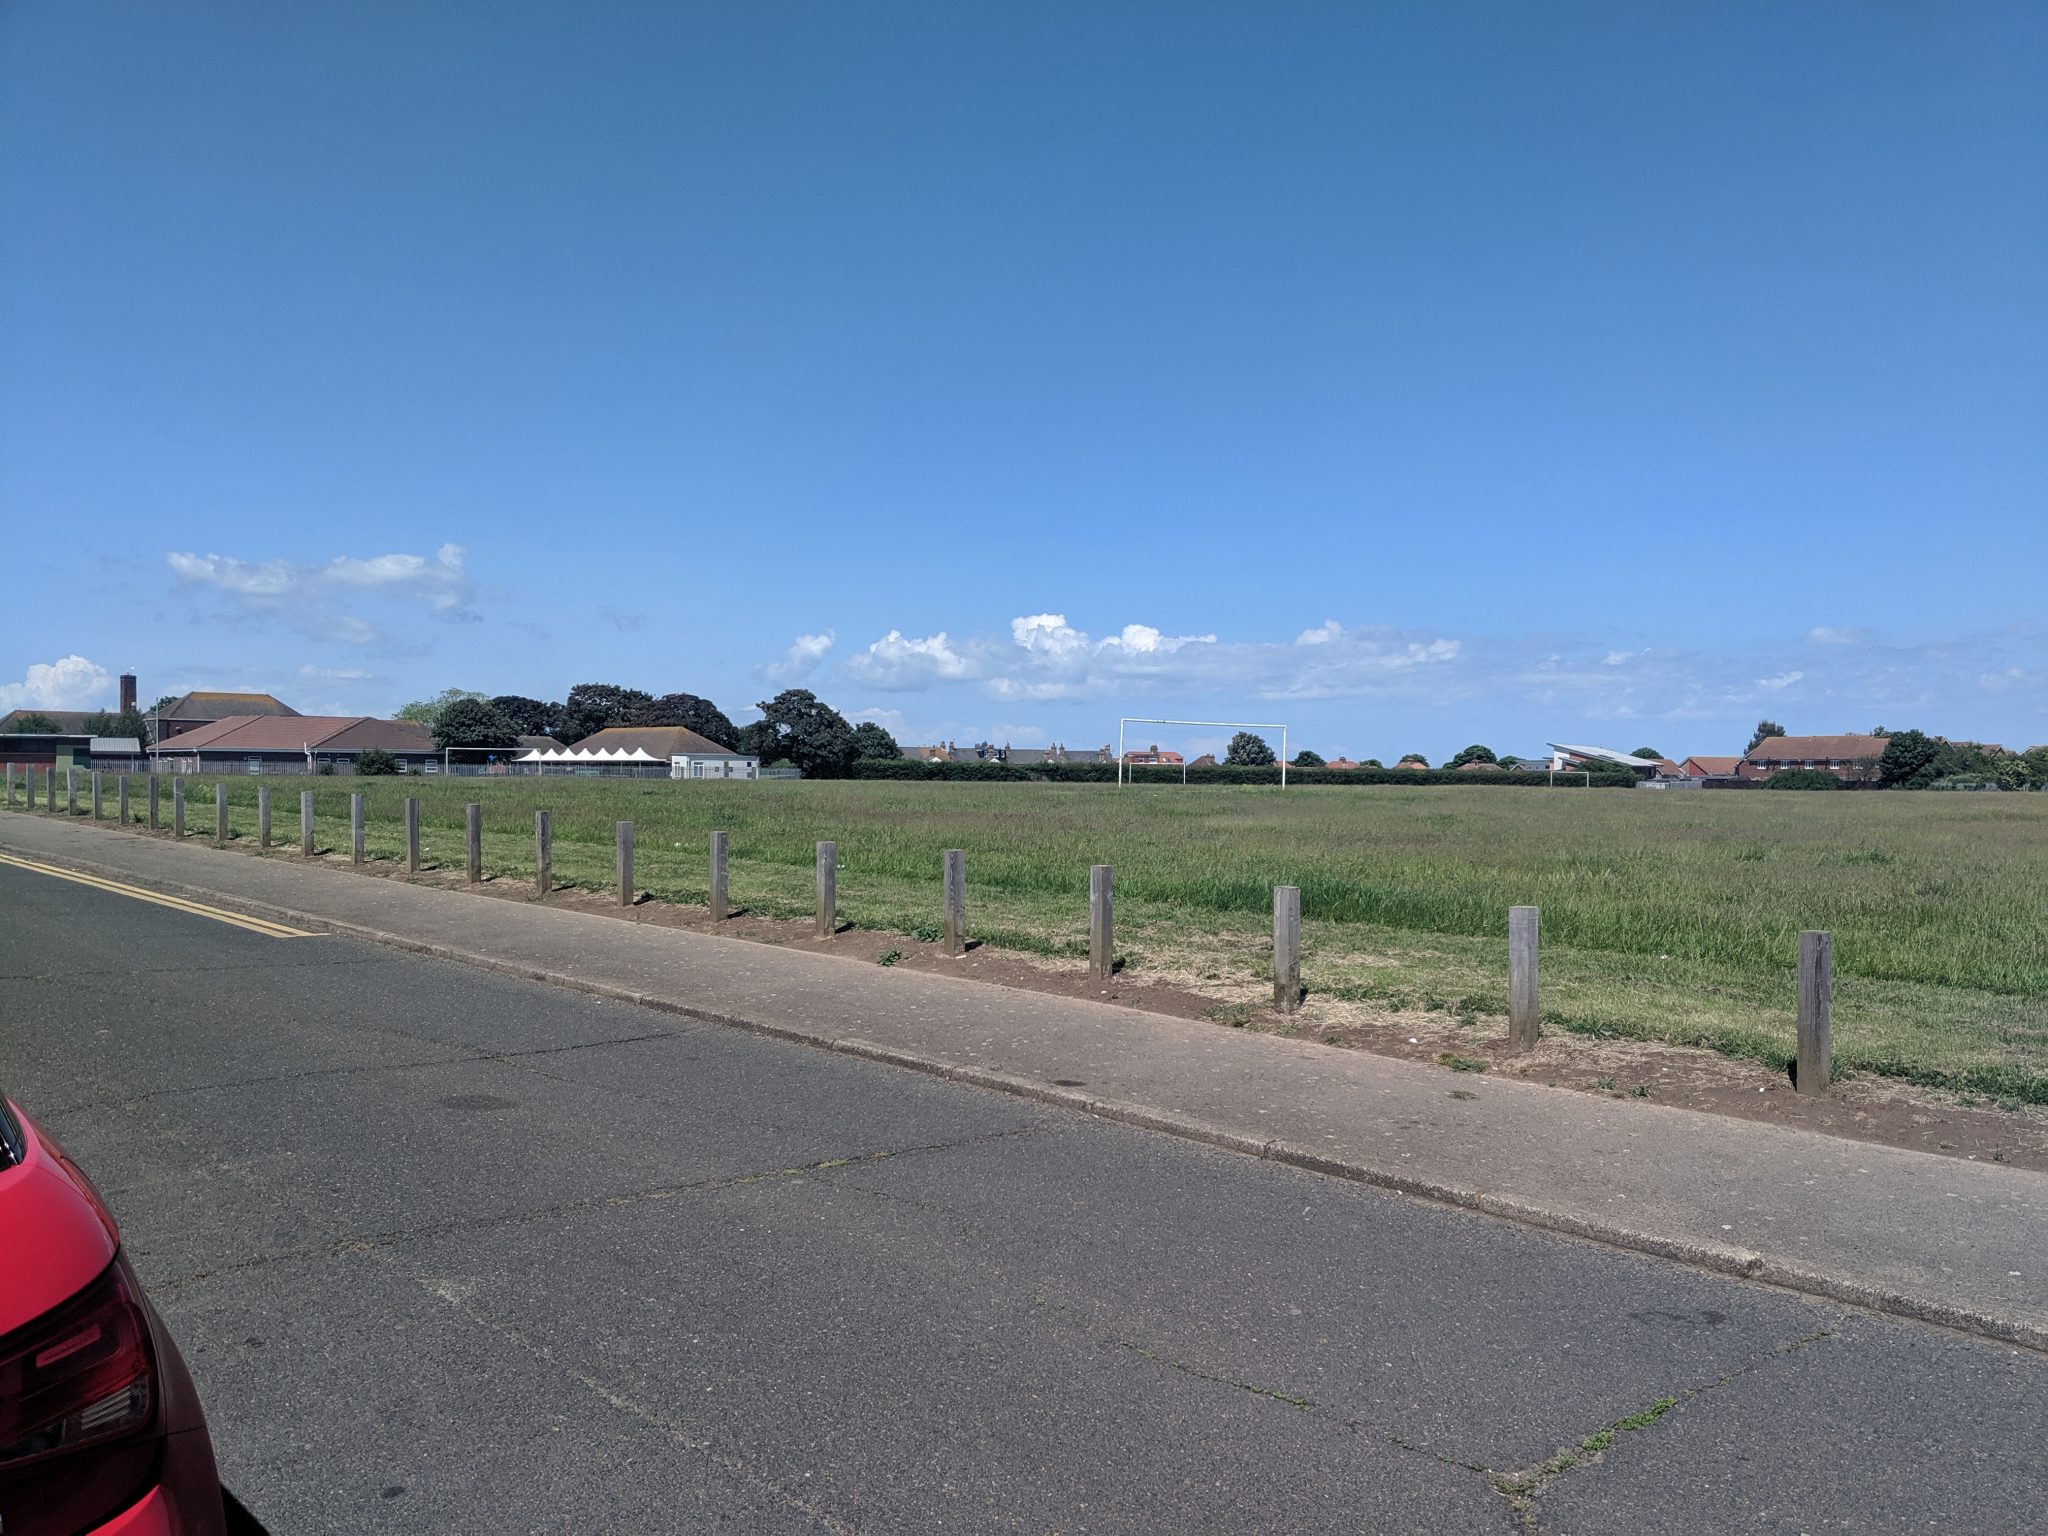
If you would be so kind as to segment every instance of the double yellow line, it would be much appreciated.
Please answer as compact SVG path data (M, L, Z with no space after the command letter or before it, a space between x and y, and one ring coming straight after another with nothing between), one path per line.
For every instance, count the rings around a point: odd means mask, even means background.
M268 937L282 939L314 937L319 935L267 920L237 913L107 879L0 853L0 864L76 883L113 894L154 904L220 922Z

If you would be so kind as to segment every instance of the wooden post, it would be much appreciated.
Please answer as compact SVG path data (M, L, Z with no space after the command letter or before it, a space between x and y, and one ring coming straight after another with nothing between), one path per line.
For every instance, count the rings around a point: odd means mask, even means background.
M1539 987L1539 957L1540 913L1536 906L1512 906L1509 913L1510 1006L1509 1047L1518 1051L1534 1046L1540 1034Z
M957 957L964 955L966 946L965 920L966 916L966 894L963 850L953 849L944 851L942 862L944 914L944 938L945 952L948 956Z
M185 834L185 779L182 774L173 779L173 828L174 838L182 838Z
M149 778L148 809L148 828L153 832L160 830L159 800L160 796L160 780L153 768Z
M259 848L267 850L271 845L272 827L271 804L271 788L266 785L260 785L258 791L258 816Z
M1274 888L1274 946L1273 959L1275 1007L1283 1014L1291 1014L1299 1008L1301 996L1300 933L1300 913L1299 888L1291 886L1280 886Z
M12 807L14 800L13 776L14 764L9 761L5 766L5 803L8 808Z
M228 794L224 782L217 782L215 786L215 843L223 848L229 840Z
M1090 876L1089 937L1091 974L1097 979L1105 981L1111 979L1114 968L1113 906L1113 867L1109 865L1091 866Z
M315 853L314 809L314 791L307 790L300 793L300 837L302 857L311 858Z
M709 836L710 886L710 916L714 923L724 922L728 914L728 834L723 831L712 831Z
M92 818L97 822L103 818L103 777L101 771L95 770L90 773L90 793Z
M419 818L419 802L417 797L408 797L404 803L404 817L407 869L408 873L417 873L421 865Z
M618 889L618 906L627 907L633 906L635 897L634 866L634 825L630 820L616 823L616 878Z
M538 895L544 898L551 892L551 816L548 810L542 809L535 812L536 890Z
M119 821L124 828L130 824L131 818L129 780L126 774L117 776L117 801Z
M77 815L77 787L75 767L67 766L65 771L66 793L66 815Z
M820 841L816 843L816 887L817 891L816 934L820 937L831 937L836 931L836 842Z
M1795 1089L1799 1094L1820 1094L1830 1086L1832 1070L1831 1043L1831 933L1824 931L1803 931L1798 938L1798 1011Z
M466 806L466 858L468 882L472 884L481 883L482 876L481 803L471 803Z
M364 795L359 792L351 792L350 800L351 863L361 866L365 857L365 808Z

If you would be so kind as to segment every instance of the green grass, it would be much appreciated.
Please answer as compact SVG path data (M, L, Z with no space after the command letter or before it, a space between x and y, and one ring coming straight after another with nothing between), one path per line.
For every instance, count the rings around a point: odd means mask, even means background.
M730 833L732 900L772 917L811 911L815 841L837 841L841 915L861 926L914 935L937 931L942 849L966 850L972 933L990 944L1063 959L1085 956L1088 865L1115 866L1119 947L1129 973L1208 987L1229 1002L1269 976L1271 887L1301 887L1308 999L1453 1015L1468 1023L1506 1013L1506 908L1529 903L1542 908L1544 1019L1549 1029L1699 1045L1781 1066L1792 1054L1796 934L1806 927L1834 933L1836 1053L1840 1067L2048 1103L2048 796L1575 792L1480 788L1134 788L1092 785L298 778L274 780L276 841L295 847L298 792L313 789L321 844L345 849L349 792L367 794L372 857L399 857L401 800L419 795L429 860L460 867L464 803L484 803L487 869L515 878L533 873L532 811L552 810L556 879L609 887L616 820L637 824L637 883L663 901L706 901L706 833ZM256 779L228 779L236 834L254 838ZM212 778L188 780L188 828L211 835Z

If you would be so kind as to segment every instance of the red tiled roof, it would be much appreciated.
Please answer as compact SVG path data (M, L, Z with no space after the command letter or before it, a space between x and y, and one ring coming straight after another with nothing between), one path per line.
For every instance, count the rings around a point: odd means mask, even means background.
M1790 736L1766 738L1747 754L1745 760L1752 763L1769 761L1848 760L1881 757L1885 747L1885 738L1859 734L1821 736Z
M432 740L425 728L413 723L361 717L243 715L224 717L167 740L163 750L169 755L210 751L223 752L350 751L376 747L392 751L431 752Z
M1685 759L1680 766L1682 771L1691 777L1720 776L1732 776L1743 759L1735 756L1709 756L1693 755Z
M569 750L577 752L610 750L630 753L637 748L664 762L676 755L736 754L733 750L684 727L614 727L601 730L578 740Z

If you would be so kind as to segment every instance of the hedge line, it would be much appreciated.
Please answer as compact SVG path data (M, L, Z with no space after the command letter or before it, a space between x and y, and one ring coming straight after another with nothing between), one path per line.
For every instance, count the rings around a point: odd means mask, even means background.
M990 761L923 762L909 759L863 759L852 764L848 776L854 779L987 782L1114 782L1118 776L1116 763L1058 763L1014 765ZM1467 772L1460 770L1328 769L1288 768L1287 783L1291 786L1421 785L1428 786L1465 784L1542 787L1548 782L1546 772ZM1218 765L1187 768L1185 782L1192 785L1276 785L1281 781L1278 767L1243 768ZM1125 770L1136 783L1181 784L1181 768L1137 766ZM1635 775L1625 769L1611 773L1593 772L1592 787L1634 787ZM1567 782L1584 783L1576 771Z

